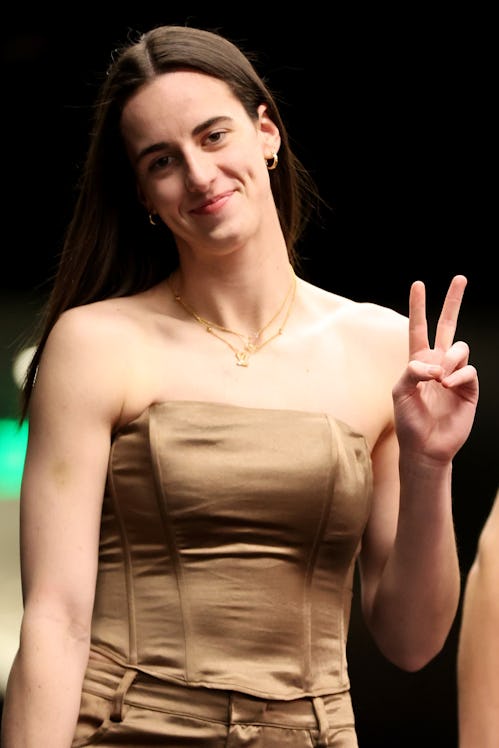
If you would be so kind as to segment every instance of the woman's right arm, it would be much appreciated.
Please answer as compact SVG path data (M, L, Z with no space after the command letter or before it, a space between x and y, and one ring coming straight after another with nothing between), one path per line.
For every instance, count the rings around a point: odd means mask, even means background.
M97 569L100 515L108 462L112 422L120 408L118 390L108 338L95 324L94 314L73 309L61 318L51 333L38 371L29 418L29 437L21 491L21 571L24 609L19 646L8 681L2 720L2 748L68 748L71 744L80 704L82 680L88 659L91 621Z

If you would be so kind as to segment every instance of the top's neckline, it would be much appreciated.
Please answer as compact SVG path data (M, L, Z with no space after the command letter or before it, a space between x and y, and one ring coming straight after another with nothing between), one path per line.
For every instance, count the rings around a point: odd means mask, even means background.
M179 407L180 408L191 407L212 409L267 413L284 413L298 417L309 416L329 419L344 426L353 434L355 434L367 440L363 434L346 422L330 413L322 410L315 411L311 410L294 408L281 408L258 406L249 406L219 401L211 401L184 399L157 401L150 404L137 416L121 426L112 433L114 438L131 426L148 416L154 410Z

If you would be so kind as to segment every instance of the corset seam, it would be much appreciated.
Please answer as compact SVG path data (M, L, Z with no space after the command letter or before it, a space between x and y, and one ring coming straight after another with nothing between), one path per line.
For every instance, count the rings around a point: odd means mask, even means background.
M164 489L164 482L162 478L161 464L159 458L160 450L158 444L157 432L153 412L149 413L149 435L151 446L150 450L153 463L153 473L156 486L156 494L158 505L158 510L162 520L166 542L170 555L175 577L183 634L184 656L184 677L186 681L190 681L190 674L191 670L189 660L188 644L190 640L189 633L189 618L187 612L187 604L184 598L185 583L181 558L177 546L173 527L168 515L168 499Z
M131 556L131 551L122 510L116 495L113 472L109 470L109 492L112 502L116 519L121 537L125 582L127 599L128 617L128 645L130 662L137 665L138 659L136 615L136 609L133 578L133 566ZM109 463L111 467L114 450L114 443L111 448L111 453Z
M305 688L310 689L314 679L314 674L312 664L313 659L312 646L312 615L311 590L313 579L313 575L317 560L320 547L328 524L331 507L331 500L334 481L334 472L333 468L337 459L334 448L334 440L332 439L331 426L326 416L324 420L327 428L325 437L329 442L329 451L331 455L323 492L321 514L314 540L312 544L305 574L304 597L304 674Z

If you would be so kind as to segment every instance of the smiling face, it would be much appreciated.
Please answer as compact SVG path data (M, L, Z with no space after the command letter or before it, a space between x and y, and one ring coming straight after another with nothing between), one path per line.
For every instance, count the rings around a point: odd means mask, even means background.
M136 174L140 198L149 212L157 213L174 234L180 252L205 250L223 252L235 249L258 235L269 221L276 221L276 213L265 160L278 150L280 142L278 129L267 115L265 104L259 106L256 120L251 118L225 82L198 72L188 71L175 71L160 75L144 86L127 102L122 114L121 129L128 154Z

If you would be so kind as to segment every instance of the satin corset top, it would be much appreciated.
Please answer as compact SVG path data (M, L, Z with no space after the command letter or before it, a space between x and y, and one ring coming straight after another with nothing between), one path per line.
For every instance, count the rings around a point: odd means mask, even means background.
M346 636L350 615L354 564L370 508L372 481L370 455L364 437L328 415L301 411L250 408L214 403L175 401L153 405L117 433L113 439L102 517L98 575L91 647L120 663L125 663L163 679L189 685L236 690L264 697L286 699L345 690L349 687L346 659Z

